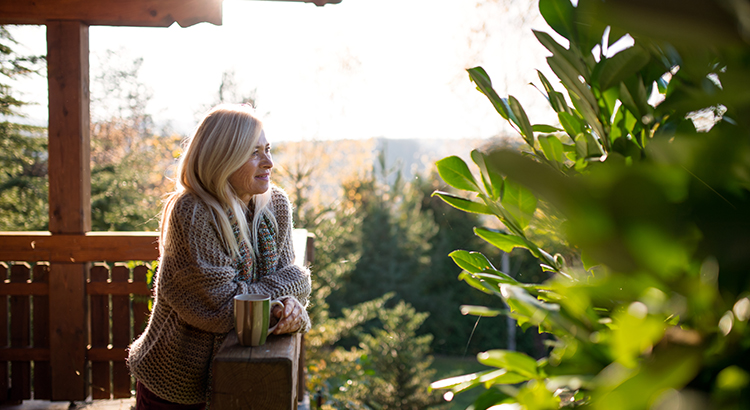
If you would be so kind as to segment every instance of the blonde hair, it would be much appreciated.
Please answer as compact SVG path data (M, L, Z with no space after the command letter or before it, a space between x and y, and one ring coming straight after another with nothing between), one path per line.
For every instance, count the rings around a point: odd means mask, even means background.
M278 228L276 220L269 206L271 199L271 188L262 194L254 195L250 203L254 205L254 215L251 231L245 217L248 209L245 203L238 197L228 181L230 175L247 162L260 138L262 127L261 121L254 116L252 107L245 105L219 105L210 110L200 122L193 136L187 140L178 164L176 179L176 189L167 198L162 214L160 240L160 251L162 255L167 244L172 212L177 201L186 193L190 193L201 199L209 208L223 243L230 254L236 257L240 255L239 244L233 232L227 210L231 209L239 226L240 238L250 244L252 248L253 267L259 251L258 242L258 232L260 221L264 215L268 217L274 228Z

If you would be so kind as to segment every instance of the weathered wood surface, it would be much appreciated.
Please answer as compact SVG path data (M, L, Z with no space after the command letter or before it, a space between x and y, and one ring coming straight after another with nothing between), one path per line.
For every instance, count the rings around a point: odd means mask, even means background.
M287 409L292 410L297 408L297 393L299 354L301 335L297 334L276 336L270 335L265 345L254 347L246 347L239 344L236 333L233 329L228 335L214 361L212 401L211 405L212 409L282 410Z
M158 260L158 232L90 232L78 234L57 234L53 235L48 232L2 232L0 236L0 260L9 261L32 261L64 262L68 263L75 262L120 261L133 260Z
M45 24L51 20L78 20L90 25L136 26L153 27L170 27L175 21L184 28L201 22L207 22L217 25L222 24L222 0L59 0L5 0L0 2L0 24Z

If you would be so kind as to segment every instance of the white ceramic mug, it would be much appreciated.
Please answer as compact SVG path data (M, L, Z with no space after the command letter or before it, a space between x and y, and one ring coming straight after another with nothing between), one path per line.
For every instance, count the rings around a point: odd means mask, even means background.
M257 346L265 344L268 334L273 332L278 324L269 328L270 320L270 313L273 306L278 305L283 308L284 304L277 300L271 300L269 296L257 294L242 294L234 297L234 309L235 327L240 344L247 346Z

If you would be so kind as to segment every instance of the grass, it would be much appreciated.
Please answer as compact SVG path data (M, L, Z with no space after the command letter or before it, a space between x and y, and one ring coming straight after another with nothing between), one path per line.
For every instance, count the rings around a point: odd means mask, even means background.
M487 367L477 362L474 356L461 357L449 356L434 356L434 360L432 364L431 368L436 370L435 380L440 380L445 378L467 374L487 369ZM449 410L465 410L485 390L482 388L475 388L468 391L456 395L451 402Z

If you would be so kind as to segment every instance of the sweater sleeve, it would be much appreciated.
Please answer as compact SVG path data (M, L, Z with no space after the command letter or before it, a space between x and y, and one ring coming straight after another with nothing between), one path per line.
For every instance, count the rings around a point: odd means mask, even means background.
M293 227L291 204L285 192L278 188L273 187L272 201L271 206L278 224L277 249L279 257L274 273L265 277L271 281L284 280L288 286L273 286L280 291L271 297L282 300L294 296L306 309L311 291L311 282L310 273L308 269L295 264L295 257L292 231ZM306 332L312 327L305 308L302 327L297 332Z

